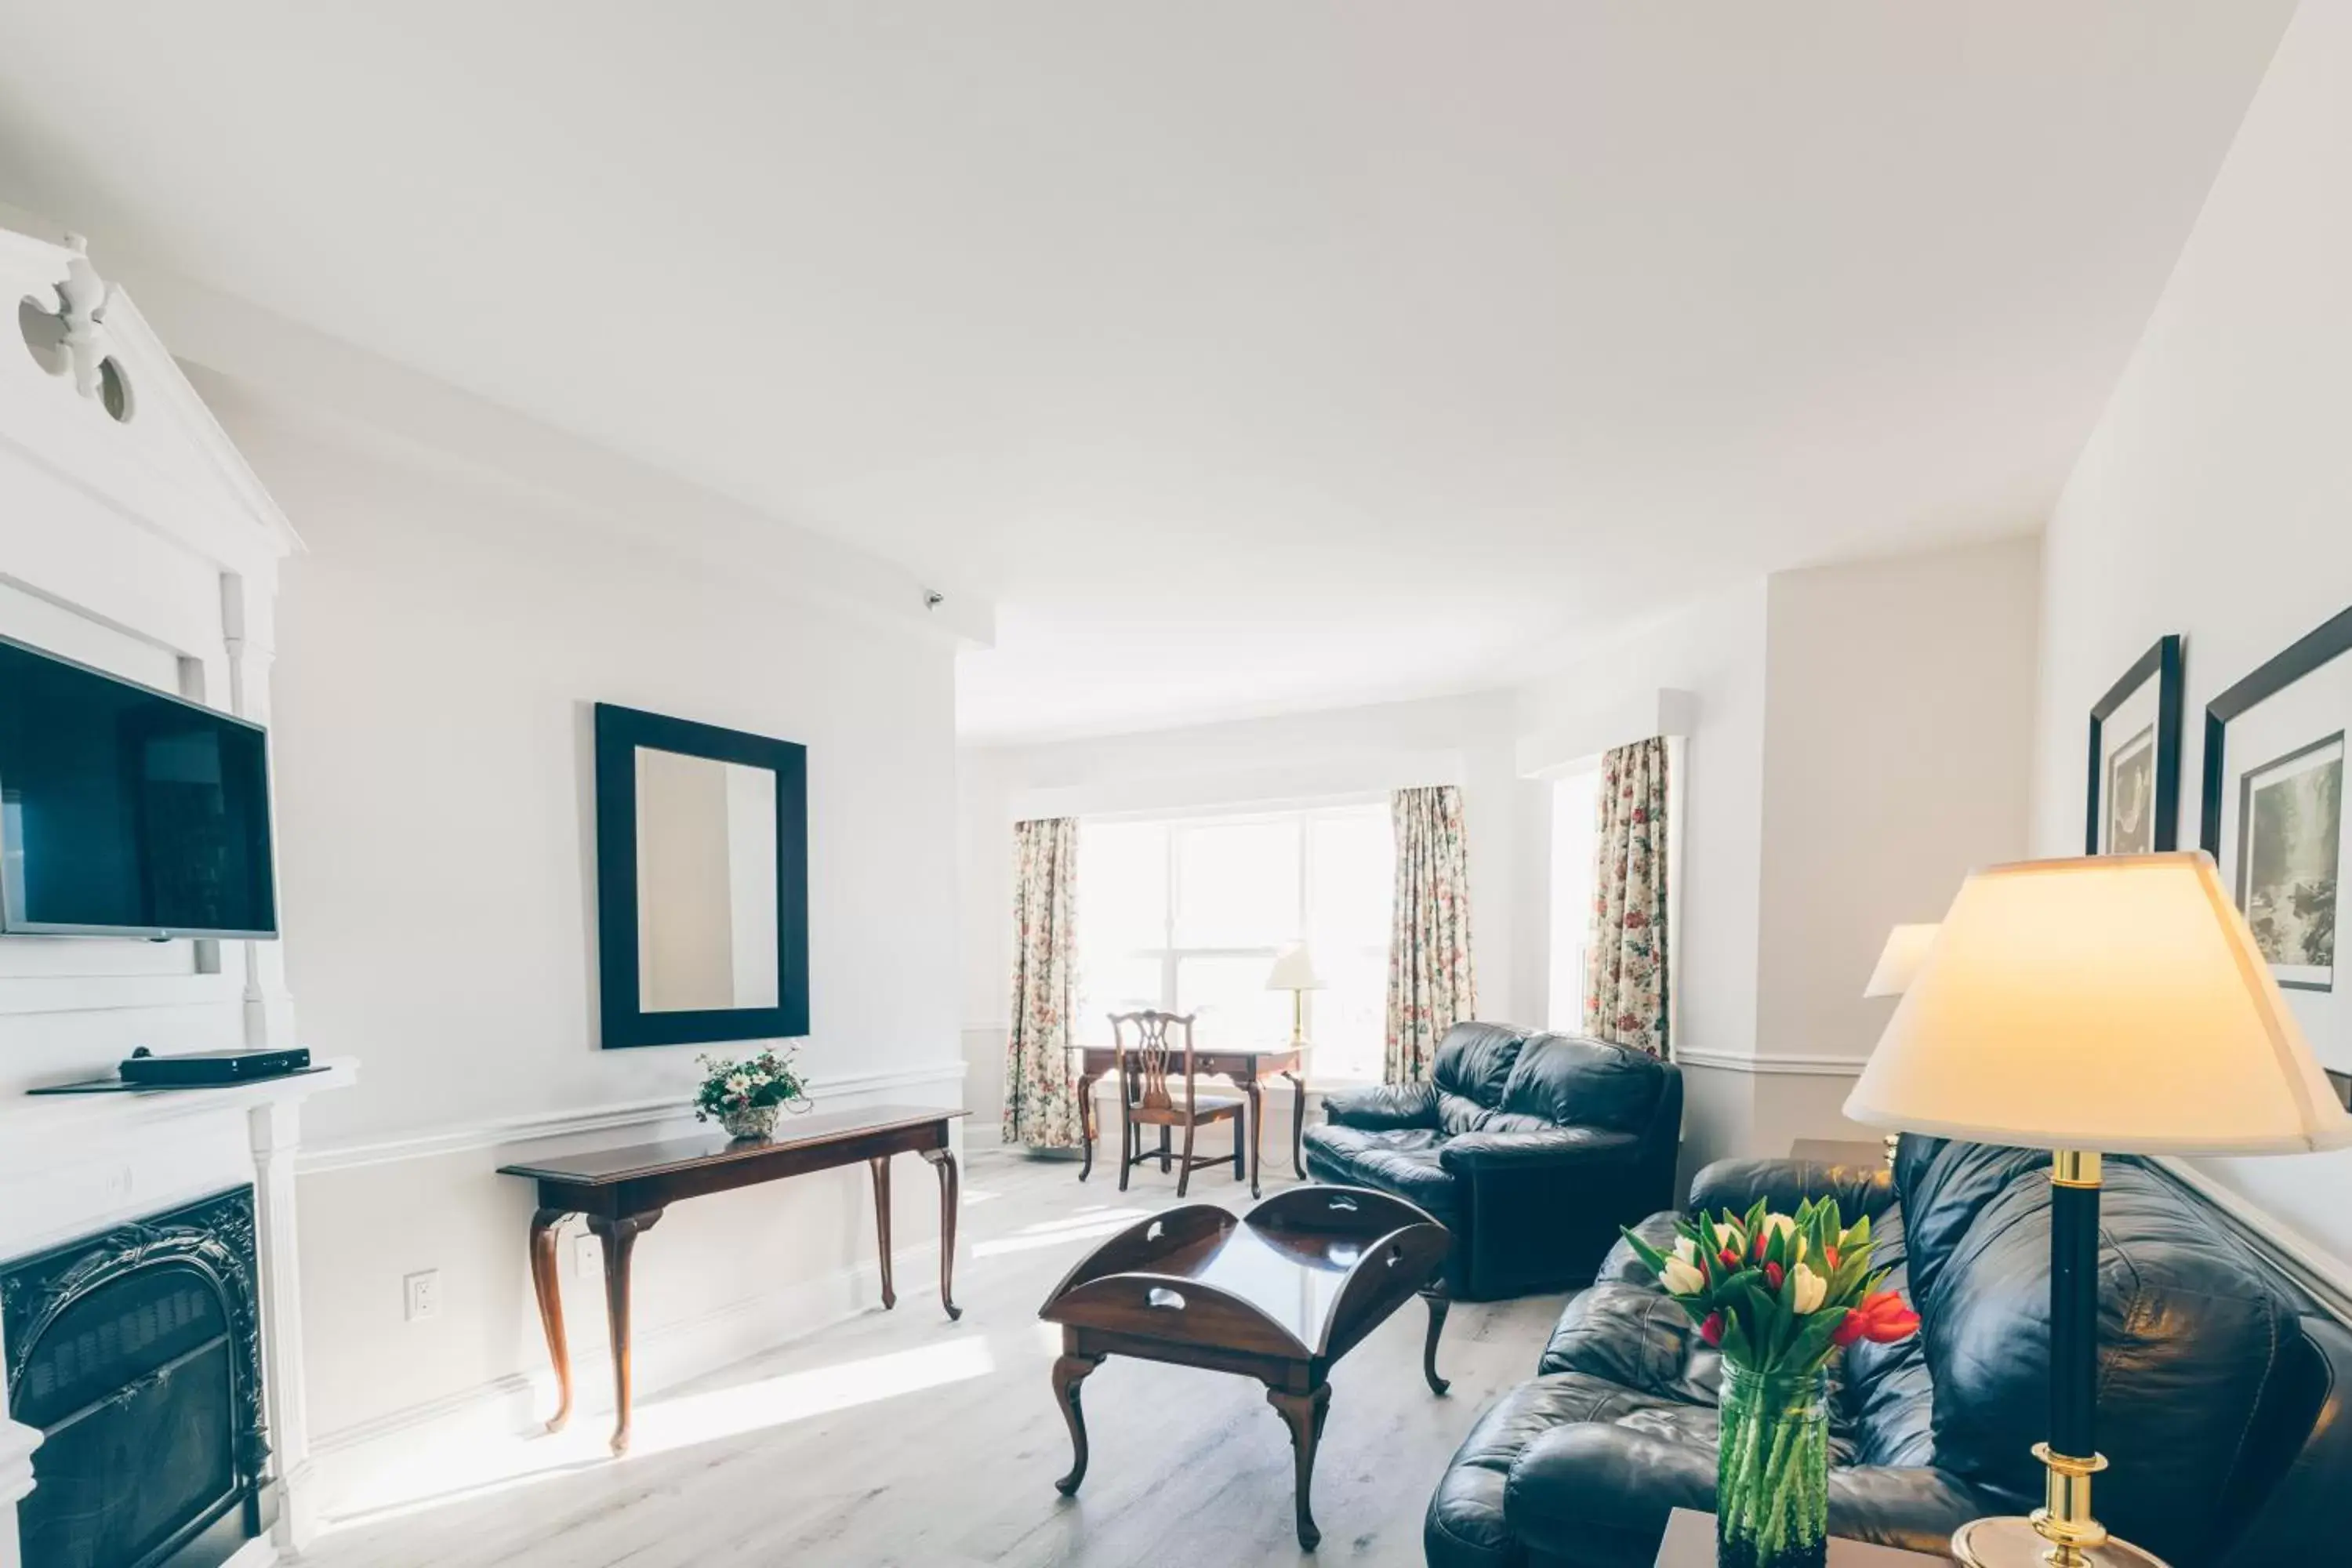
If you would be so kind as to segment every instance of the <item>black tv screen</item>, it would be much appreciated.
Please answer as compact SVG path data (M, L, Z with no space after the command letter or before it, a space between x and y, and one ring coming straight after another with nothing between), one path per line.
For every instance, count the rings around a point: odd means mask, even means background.
M265 731L248 722L0 637L0 931L26 934L257 937L276 935Z

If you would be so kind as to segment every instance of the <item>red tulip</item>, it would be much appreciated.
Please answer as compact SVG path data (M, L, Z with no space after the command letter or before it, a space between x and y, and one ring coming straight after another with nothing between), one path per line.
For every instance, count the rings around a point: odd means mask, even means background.
M1741 1258L1736 1249L1726 1246L1718 1255L1718 1261L1726 1270L1736 1270L1739 1268Z
M1840 1266L1840 1255L1836 1247L1825 1245L1824 1251L1826 1261L1830 1269L1834 1270Z
M1922 1320L1906 1305L1898 1292L1885 1290L1867 1298L1860 1306L1849 1311L1833 1335L1833 1343L1843 1347L1864 1338L1877 1343L1895 1343L1918 1331Z
M1781 1287L1784 1277L1784 1269L1780 1264L1774 1262L1766 1262L1762 1270L1769 1288L1777 1292Z
M1712 1347L1719 1347L1723 1338L1725 1326L1724 1316L1719 1310L1709 1314L1699 1326L1698 1332L1704 1342Z

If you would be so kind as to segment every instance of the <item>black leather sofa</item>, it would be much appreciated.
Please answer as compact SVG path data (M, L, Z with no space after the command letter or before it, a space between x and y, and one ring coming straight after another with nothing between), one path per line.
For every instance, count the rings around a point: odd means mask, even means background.
M1307 1172L1316 1180L1386 1190L1429 1211L1454 1235L1445 1283L1450 1296L1488 1300L1587 1283L1624 1226L1671 1203L1681 1123L1682 1089L1678 1069L1641 1051L1597 1040L1521 1030L1499 1024L1463 1023L1447 1032L1427 1081L1336 1094L1326 1101L1327 1122L1303 1134Z
M2094 1485L2095 1511L2113 1531L2180 1568L2218 1568L2352 1561L2345 1510L2352 1502L2352 1335L2286 1278L2243 1247L2208 1205L2138 1160L2106 1162L2101 1263L2100 1447L2113 1465ZM1859 1342L1832 1369L1832 1532L1938 1554L1957 1525L1985 1513L2023 1513L2042 1501L2042 1473L2029 1448L2044 1435L2048 1405L2048 1156L2038 1152L1906 1137L1894 1173L1784 1162L1728 1162L1707 1167L1693 1184L1693 1207L1744 1209L1759 1194L1780 1209L1825 1193L1874 1217L1878 1253L1923 1319L1921 1333L1893 1347ZM1713 1508L1719 1361L1622 1245L1564 1311L1535 1377L1483 1414L1439 1485L1425 1518L1425 1551L1431 1568L1650 1568L1669 1510ZM1671 1215L1639 1227L1647 1239L1671 1238Z

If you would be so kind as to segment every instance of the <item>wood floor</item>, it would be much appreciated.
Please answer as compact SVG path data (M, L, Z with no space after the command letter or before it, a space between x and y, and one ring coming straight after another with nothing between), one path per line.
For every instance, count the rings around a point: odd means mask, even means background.
M1528 1376L1561 1298L1454 1308L1438 1360L1453 1393L1432 1396L1418 1371L1424 1311L1411 1302L1338 1366L1314 1495L1323 1545L1302 1554L1292 1533L1290 1448L1260 1385L1225 1375L1113 1359L1085 1385L1093 1461L1077 1498L1059 1499L1052 1483L1068 1467L1068 1443L1047 1384L1057 1333L1034 1316L1052 1283L1097 1238L1173 1202L1174 1179L1140 1170L1125 1195L1107 1172L1080 1185L1073 1164L983 1150L967 1163L961 1323L950 1324L903 1270L897 1310L872 1312L639 1405L637 1451L621 1462L591 1458L577 1433L549 1440L543 1467L327 1534L303 1559L311 1568L725 1568L799 1564L856 1568L1307 1563L1418 1566L1423 1510L1436 1477L1476 1414L1500 1391ZM1247 1208L1246 1190L1214 1171L1195 1173L1192 1198Z

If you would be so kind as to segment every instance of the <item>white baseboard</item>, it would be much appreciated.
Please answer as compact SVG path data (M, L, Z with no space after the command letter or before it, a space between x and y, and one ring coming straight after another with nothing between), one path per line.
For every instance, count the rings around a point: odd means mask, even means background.
M380 1477L400 1474L416 1456L464 1445L522 1437L537 1432L555 1404L553 1373L543 1365L536 1372L513 1373L320 1435L310 1445L320 1521L328 1527L378 1511L398 1500L383 1496ZM662 1393L780 1347L880 1305L879 1263L871 1259L673 1322L638 1327L632 1339L634 1399L641 1406ZM573 1426L610 1421L614 1406L608 1345L602 1335L572 1345L574 1379ZM937 1241L931 1237L892 1251L900 1312L923 1298L936 1298Z

